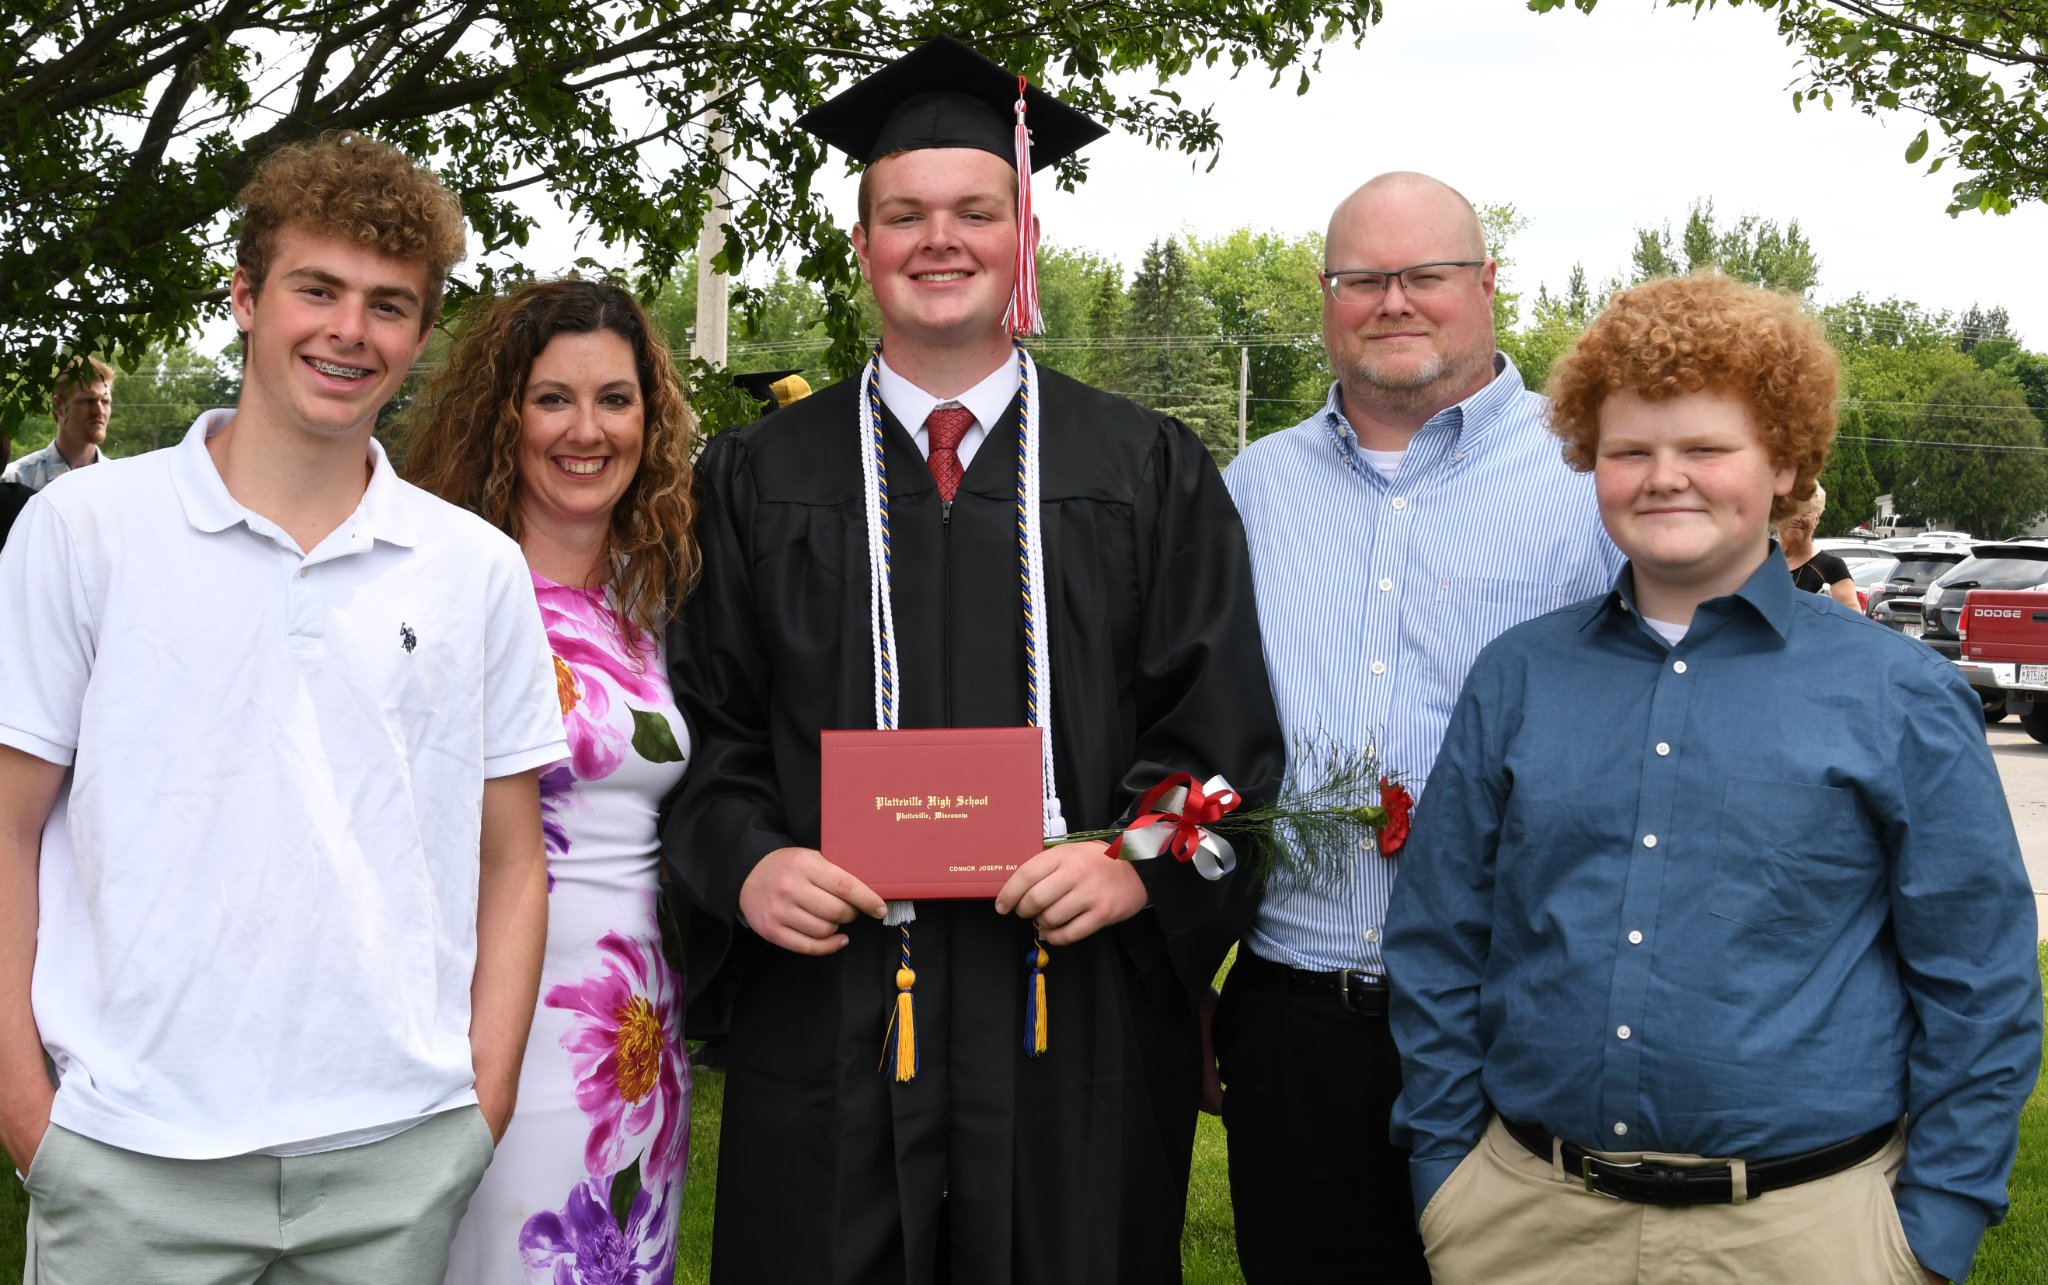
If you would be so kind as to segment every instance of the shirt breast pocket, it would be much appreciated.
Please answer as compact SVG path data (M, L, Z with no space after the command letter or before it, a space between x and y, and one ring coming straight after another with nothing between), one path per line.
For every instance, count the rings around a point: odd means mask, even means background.
M1872 874L1865 867L1873 845L1865 835L1852 792L1843 788L1737 777L1726 784L1709 910L1713 915L1770 935L1790 934L1828 926L1852 909Z

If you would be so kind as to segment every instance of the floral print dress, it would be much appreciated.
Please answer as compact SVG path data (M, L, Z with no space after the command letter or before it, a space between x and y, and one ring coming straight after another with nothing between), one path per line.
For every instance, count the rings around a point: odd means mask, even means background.
M571 758L541 773L542 812L549 871L549 927L539 1000L523 1063L516 1112L453 1240L448 1285L668 1285L672 1281L689 1135L690 1070L681 1044L683 983L664 962L659 938L657 806L684 773L688 731L673 702L656 638L634 652L619 638L606 593L564 586L532 576L551 646Z

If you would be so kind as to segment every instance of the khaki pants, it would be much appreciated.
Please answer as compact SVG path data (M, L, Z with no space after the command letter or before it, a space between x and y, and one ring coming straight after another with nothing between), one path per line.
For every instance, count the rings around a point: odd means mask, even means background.
M489 1129L474 1106L444 1112L390 1138L357 1147L288 1158L248 1155L209 1160L178 1160L125 1151L51 1125L30 1165L25 1285L101 1285L145 1281L155 1285L439 1285L445 1269L450 1238L492 1155Z
M1529 1152L1495 1118L1479 1143L1432 1198L1419 1223L1435 1285L1751 1285L1765 1281L1813 1285L1924 1285L1926 1278L1906 1243L1890 1190L1905 1153L1903 1139L1896 1137L1874 1156L1835 1175L1758 1196L1741 1205L1714 1204L1672 1208L1623 1201L1585 1191L1581 1177ZM1598 1153L1615 1159L1702 1163L1698 1158L1647 1153Z

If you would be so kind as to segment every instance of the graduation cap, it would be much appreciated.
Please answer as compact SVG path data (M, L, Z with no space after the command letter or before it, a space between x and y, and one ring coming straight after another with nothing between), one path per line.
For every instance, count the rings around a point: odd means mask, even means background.
M809 395L812 390L796 369L739 373L731 376L732 382L749 393L762 404L764 411L784 407Z
M901 151L968 147L988 152L1008 161L1017 171L1019 240L1015 291L1005 322L1013 333L1034 333L1043 328L1038 309L1035 263L1036 235L1030 198L1030 173L1070 155L1106 133L1108 129L952 38L939 35L798 118L797 125L866 165Z

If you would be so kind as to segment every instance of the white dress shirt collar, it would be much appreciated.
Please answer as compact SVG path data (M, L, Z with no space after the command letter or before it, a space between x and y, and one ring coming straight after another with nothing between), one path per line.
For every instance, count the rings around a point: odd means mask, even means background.
M929 457L929 439L924 424L931 411L941 405L959 405L973 413L976 422L964 436L957 450L963 471L971 464L974 453L1015 397L1019 384L1017 361L1007 358L995 371L955 398L938 399L892 370L884 356L879 365L879 392L884 405L911 434L920 453Z

